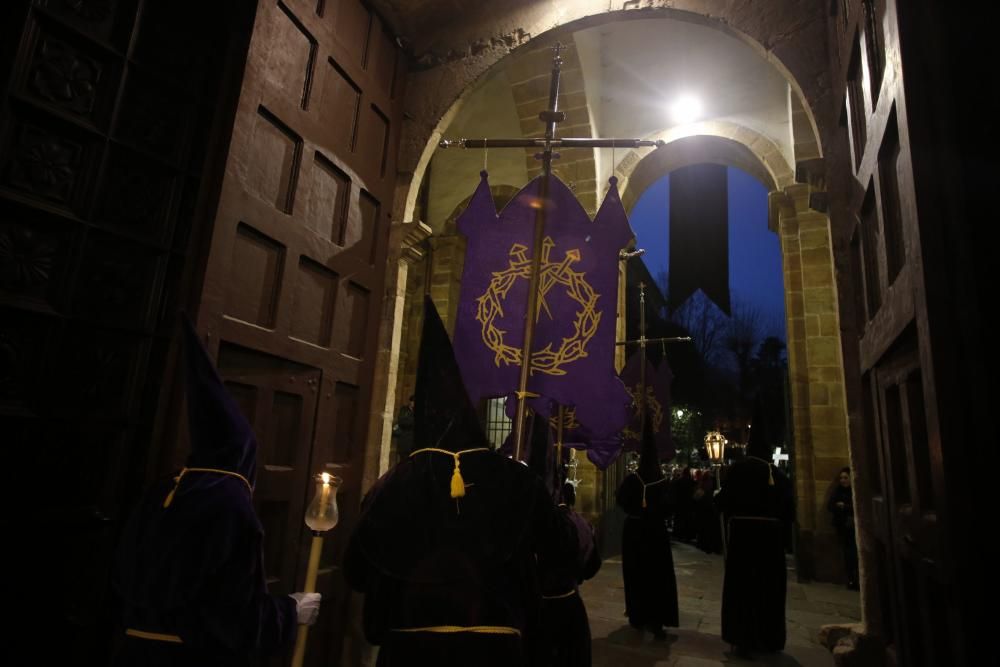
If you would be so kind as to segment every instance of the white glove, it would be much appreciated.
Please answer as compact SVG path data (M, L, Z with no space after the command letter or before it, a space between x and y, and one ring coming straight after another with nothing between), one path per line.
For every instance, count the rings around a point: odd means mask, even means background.
M321 598L321 594L317 593L312 593L298 592L289 595L296 601L297 623L301 625L313 625L318 615Z

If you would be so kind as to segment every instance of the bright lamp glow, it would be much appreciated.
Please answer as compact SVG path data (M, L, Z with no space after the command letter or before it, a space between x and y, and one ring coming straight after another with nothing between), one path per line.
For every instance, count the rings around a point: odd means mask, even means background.
M692 122L696 120L701 116L702 110L701 102L696 98L690 95L683 95L672 105L670 110L672 118L677 124L684 124Z
M725 446L729 443L724 436L718 431L712 431L707 433L704 439L705 446L708 457L713 464L721 464L724 458Z

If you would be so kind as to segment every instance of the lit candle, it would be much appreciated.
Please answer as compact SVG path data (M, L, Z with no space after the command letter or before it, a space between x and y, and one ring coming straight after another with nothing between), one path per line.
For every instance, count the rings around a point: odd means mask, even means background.
M329 473L324 472L321 474L322 484L320 505L318 509L318 514L317 518L322 519L325 515L329 499L330 489L330 484L329 484L331 477Z

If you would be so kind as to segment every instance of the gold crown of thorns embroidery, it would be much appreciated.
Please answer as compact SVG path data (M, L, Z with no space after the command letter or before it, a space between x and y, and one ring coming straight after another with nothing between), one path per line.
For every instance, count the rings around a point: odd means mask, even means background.
M576 419L576 406L571 406L563 411L563 430L573 430L578 429L581 425ZM549 418L549 423L552 429L558 430L559 426L559 420L558 416L553 416Z
M651 410L652 424L654 433L659 433L664 416L663 406L653 393L653 386L649 384L645 384L646 398L646 402ZM626 385L626 389L632 397L637 407L637 415L641 415L642 407L642 403L639 399L639 385L632 387ZM641 433L638 433L630 428L626 427L622 432L623 439L641 440Z
M584 272L574 271L571 266L581 259L579 249L567 250L561 262L550 261L551 251L556 243L549 237L545 237L542 245L541 266L539 277L539 318L543 309L553 319L545 296L557 284L566 287L566 296L581 305L573 324L573 335L563 338L557 350L550 341L543 349L532 352L530 371L556 375L565 375L564 365L587 356L586 346L596 333L602 314L595 307L600 297L587 282ZM530 279L531 261L527 254L528 247L517 242L510 248L508 268L494 273L485 293L477 299L477 320L481 325L483 343L494 352L494 363L498 365L521 365L521 349L506 344L504 338L506 331L496 327L496 321L504 316L503 303L509 291L518 279Z

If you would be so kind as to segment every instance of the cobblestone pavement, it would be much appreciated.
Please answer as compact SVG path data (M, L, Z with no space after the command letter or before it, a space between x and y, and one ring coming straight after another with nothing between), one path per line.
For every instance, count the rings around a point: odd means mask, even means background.
M655 640L648 632L642 633L630 627L624 615L624 598L620 558L607 559L598 574L580 588L588 611L593 641L593 667L708 667L716 665L771 665L783 667L831 667L834 663L829 651L816 641L820 627L825 624L858 622L860 618L859 594L836 585L817 583L802 584L797 582L790 560L786 607L787 641L785 651L778 654L760 654L751 661L731 655L729 646L721 638L720 616L723 573L722 556L705 554L693 546L674 542L673 551L679 594L680 628L669 628L667 640Z

